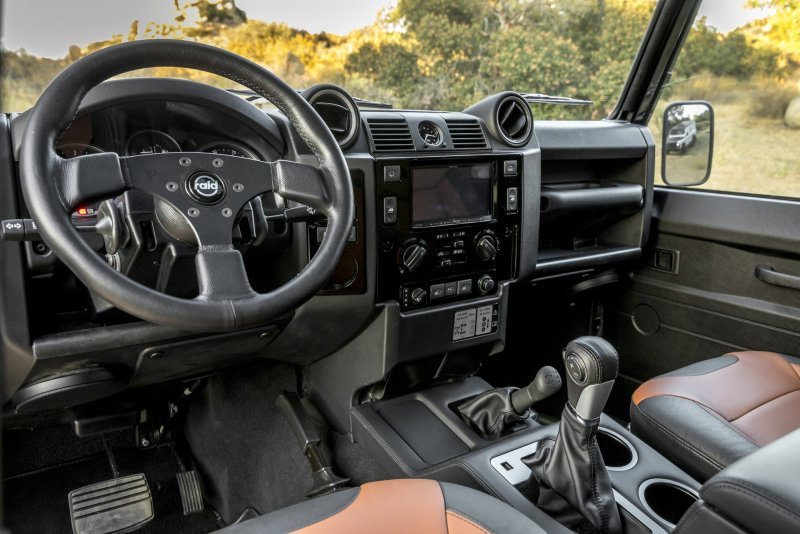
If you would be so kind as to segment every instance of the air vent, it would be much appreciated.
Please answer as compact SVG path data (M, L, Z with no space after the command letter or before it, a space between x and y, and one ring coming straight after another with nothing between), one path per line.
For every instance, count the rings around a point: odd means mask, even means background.
M321 84L310 88L303 93L305 97L327 125L340 147L344 149L352 145L358 136L360 122L358 108L350 96L342 89L337 86L326 84Z
M488 148L487 142L482 128L479 122L473 119L446 119L446 123L449 130L454 150L475 149L483 149Z
M526 101L517 95L506 96L498 105L496 113L496 118L498 130L506 143L512 146L520 146L527 143L531 135L533 119L529 106Z
M370 118L367 120L374 145L375 151L413 151L415 148L407 122L404 118L396 118L383 117L379 118Z

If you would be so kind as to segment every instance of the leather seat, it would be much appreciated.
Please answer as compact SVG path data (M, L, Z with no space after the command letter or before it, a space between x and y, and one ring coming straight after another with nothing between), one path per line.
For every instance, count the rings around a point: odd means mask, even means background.
M730 466L704 484L699 493L701 500L692 505L679 522L672 534L771 534L800 532L800 492L797 487L800 476L800 431L795 431Z
M530 519L510 506L486 494L457 485L421 479L405 479L376 482L313 499L224 529L224 534L284 534L292 531L307 534L377 534L537 534L546 532Z
M634 392L630 412L632 431L668 458L699 480L704 481L732 463L800 427L800 359L768 352L747 351L732 353L692 365L647 381Z

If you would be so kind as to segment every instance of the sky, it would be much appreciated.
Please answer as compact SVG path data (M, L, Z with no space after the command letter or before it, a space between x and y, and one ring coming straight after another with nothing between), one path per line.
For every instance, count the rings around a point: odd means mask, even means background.
M113 34L127 34L133 20L160 22L172 21L173 14L173 0L4 0L2 43L6 49L15 50L22 48L35 55L58 58L66 55L69 45L76 44L83 46L91 42L108 39ZM250 19L283 22L293 27L314 32L325 31L336 34L345 34L354 29L367 26L374 22L382 9L394 4L396 0L236 0L237 6L244 10ZM744 9L744 0L705 0L699 13L707 16L710 24L725 33L759 16L759 11Z

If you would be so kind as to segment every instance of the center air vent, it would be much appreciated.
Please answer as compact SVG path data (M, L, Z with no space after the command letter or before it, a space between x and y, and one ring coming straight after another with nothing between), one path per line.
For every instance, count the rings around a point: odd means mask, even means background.
M501 100L497 107L496 115L497 127L505 142L512 146L520 146L527 143L531 135L533 120L529 105L523 98L518 95L513 94Z
M482 128L479 122L475 119L446 119L446 123L449 130L454 150L473 149L483 149L488 148L487 142Z
M370 117L367 120L375 151L413 151L415 147L407 122L403 117Z
M303 95L323 120L330 130L340 147L344 149L352 145L358 137L360 122L358 108L352 97L341 88L331 84L321 84L312 87L303 92Z

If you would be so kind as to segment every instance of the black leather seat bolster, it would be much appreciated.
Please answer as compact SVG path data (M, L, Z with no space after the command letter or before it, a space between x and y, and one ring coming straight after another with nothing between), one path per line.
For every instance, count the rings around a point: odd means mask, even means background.
M545 534L546 531L526 518L523 514L507 505L499 500L487 498L485 494L467 487L446 483L440 483L447 510L455 512L478 525L488 532L492 532L508 534Z
M745 531L725 518L719 515L716 510L710 509L701 502L698 502L689 509L680 522L672 534L752 534Z
M800 492L797 485L800 477L800 430L797 430L740 460L710 479L700 491L702 502L697 507L706 507L746 531L778 533L800 532ZM687 525L693 519L687 514L676 533L701 532Z
M352 488L333 493L313 500L313 505L309 506L307 501L272 512L268 514L227 527L224 532L232 534L285 534L308 526L324 520L347 508L359 496L360 488Z
M699 480L704 481L735 461L757 450L758 446L748 437L712 411L693 401L679 397L667 396L658 396L643 400L639 405L631 404L631 421L633 433L648 443L661 443L665 445L658 449L674 463L683 467L693 476Z

